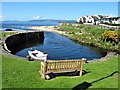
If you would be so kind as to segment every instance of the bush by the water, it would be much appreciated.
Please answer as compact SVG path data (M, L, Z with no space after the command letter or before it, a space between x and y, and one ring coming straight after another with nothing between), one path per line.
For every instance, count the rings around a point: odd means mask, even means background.
M112 42L118 43L119 39L118 41L118 33L115 31L105 31L102 35L102 36L103 41L107 41L108 42L109 40L112 44Z

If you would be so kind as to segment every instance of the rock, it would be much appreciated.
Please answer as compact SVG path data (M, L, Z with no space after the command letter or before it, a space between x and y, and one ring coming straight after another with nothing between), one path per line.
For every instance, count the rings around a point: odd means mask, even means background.
M14 31L11 29L7 29L4 31Z
M44 77L48 80L51 78L49 77L51 76L47 75Z
M89 62L101 62L109 59L113 56L116 56L118 54L115 52L109 52L106 56L99 59L96 59L88 61Z

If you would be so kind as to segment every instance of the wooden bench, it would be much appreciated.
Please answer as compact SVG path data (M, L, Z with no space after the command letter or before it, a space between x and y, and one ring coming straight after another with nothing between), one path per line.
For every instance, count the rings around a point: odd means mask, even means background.
M69 72L75 70L79 70L80 71L79 75L82 76L82 65L85 63L86 59L84 58L81 60L55 60L41 61L41 71L39 71L41 75L41 78L45 79L46 74L53 72L53 73L64 72Z

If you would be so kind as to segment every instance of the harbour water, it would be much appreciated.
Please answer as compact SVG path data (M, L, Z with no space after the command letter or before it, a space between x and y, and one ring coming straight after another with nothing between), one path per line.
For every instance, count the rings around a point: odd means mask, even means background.
M76 59L87 58L88 60L92 60L98 58L100 58L106 55L106 53L102 50L101 49L89 46L86 46L78 44L65 37L55 33L51 32L44 32L44 38L45 36L43 43L39 43L36 45L32 47L26 48L16 53L16 55L23 57L26 57L28 54L28 50L30 50L30 48L36 49L42 51L42 52L46 52L48 55L48 59L53 60L62 60L67 59L65 60L72 59Z
M71 59L75 59L88 58L86 59L91 60L95 59L100 58L106 55L106 52L103 52L105 51L99 48L88 46L78 44L71 40L65 37L55 33L49 32L44 32L44 38L45 36L43 43L31 43L34 45L30 45L33 47L27 47L15 53L15 55L23 57L26 57L28 54L28 50L30 50L30 48L36 49L47 53L48 55L48 57L46 58L53 60L58 60ZM33 22L4 22L2 26L2 30L5 30L6 28L10 28L14 30L29 30L28 26L52 26L50 25L54 26L58 25L59 22L53 21L49 21L37 22L31 21ZM20 48L18 47L20 46L16 47L16 48Z

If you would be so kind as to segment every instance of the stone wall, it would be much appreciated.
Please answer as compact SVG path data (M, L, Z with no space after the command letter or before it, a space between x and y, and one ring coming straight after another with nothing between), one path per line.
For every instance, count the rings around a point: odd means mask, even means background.
M14 54L19 51L25 48L28 48L36 45L41 43L42 45L44 41L44 32L28 32L26 33L22 33L13 35L7 38L6 37L5 43L7 47L8 50L11 51L12 54Z

